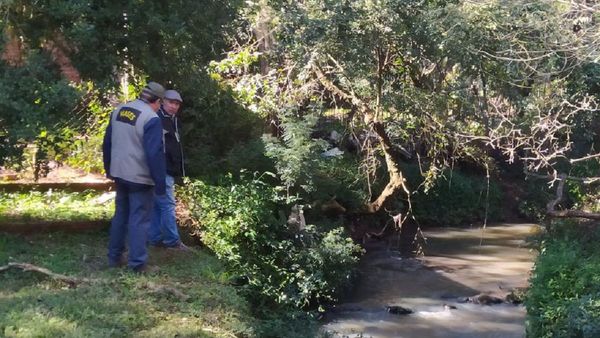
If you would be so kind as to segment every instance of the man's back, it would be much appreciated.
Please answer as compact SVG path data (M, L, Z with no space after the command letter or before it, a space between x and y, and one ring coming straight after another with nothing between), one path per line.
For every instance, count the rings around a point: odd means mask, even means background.
M157 118L155 113L148 104L140 100L135 100L122 105L116 108L111 115L112 130L111 141L112 145L110 175L116 178L120 178L130 182L150 185L154 185L147 162L147 158L144 149L144 130L148 122L153 118Z

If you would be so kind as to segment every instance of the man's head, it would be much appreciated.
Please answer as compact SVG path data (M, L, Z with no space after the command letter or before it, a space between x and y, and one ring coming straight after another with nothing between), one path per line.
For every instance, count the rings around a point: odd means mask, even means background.
M154 111L158 111L160 107L161 101L165 95L165 90L163 86L158 83L154 82L149 82L143 89L141 93L139 98L143 101L149 104Z
M163 107L164 111L170 115L175 115L179 110L183 101L180 94L177 91L173 90L167 90L164 97L163 102Z

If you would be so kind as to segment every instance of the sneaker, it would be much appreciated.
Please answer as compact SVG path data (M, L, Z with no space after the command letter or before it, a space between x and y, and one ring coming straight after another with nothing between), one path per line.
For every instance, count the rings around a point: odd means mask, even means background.
M195 252L195 250L194 250L183 243L184 242L179 241L177 244L171 247L167 247L168 249L185 252Z

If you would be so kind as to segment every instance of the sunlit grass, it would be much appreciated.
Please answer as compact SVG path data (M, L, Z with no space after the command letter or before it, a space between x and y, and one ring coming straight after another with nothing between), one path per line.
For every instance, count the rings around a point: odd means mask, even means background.
M39 273L9 270L0 273L0 337L216 337L253 336L253 321L248 304L227 281L230 277L218 261L213 257L202 251L192 254L158 249L150 251L150 263L161 267L157 274L139 276L124 269L109 269L106 264L106 246L108 239L103 231L83 234L69 234L59 233L28 236L0 235L0 266L10 262L26 262L45 267L57 273L94 280L72 289ZM173 293L157 291L156 285L178 289L186 298L182 299Z

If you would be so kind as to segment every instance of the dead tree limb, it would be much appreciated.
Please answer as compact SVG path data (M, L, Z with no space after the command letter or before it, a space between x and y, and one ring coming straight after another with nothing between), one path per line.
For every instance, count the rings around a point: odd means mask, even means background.
M580 162L588 160L593 159L600 157L600 154L592 154L580 158L570 159L569 161L571 164L574 163Z
M566 180L566 174L560 174L559 176L557 189L556 192L556 198L547 203L547 213L550 217L561 218L584 218L589 219L600 220L600 213L587 212L582 210L556 210L556 206L563 200L564 187Z
M0 273L8 270L12 268L15 269L19 269L26 272L28 271L37 272L45 275L53 279L67 284L71 288L76 288L79 284L84 283L88 283L91 281L87 279L73 277L60 274L52 272L48 269L31 264L27 263L21 263L11 262L4 266L0 266Z

